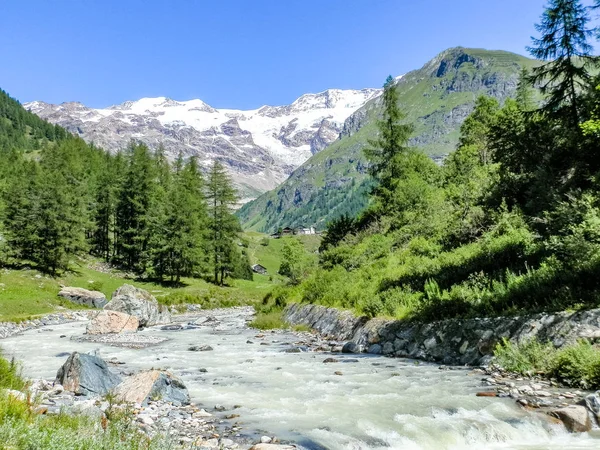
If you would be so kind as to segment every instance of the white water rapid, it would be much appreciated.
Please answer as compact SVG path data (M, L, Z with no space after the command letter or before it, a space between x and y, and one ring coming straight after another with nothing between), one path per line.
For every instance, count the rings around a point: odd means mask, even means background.
M167 337L169 341L144 349L130 349L69 340L70 336L80 336L85 330L84 322L45 327L0 341L4 353L23 362L24 375L34 378L54 379L56 372L66 359L61 353L74 351L87 352L99 349L103 359L117 358L126 363L123 367L132 371L153 368L167 369L179 376L187 386L194 402L208 407L242 405L236 412L245 430L255 430L295 442L308 449L362 450L367 449L600 449L600 435L597 430L587 434L568 434L561 425L552 424L541 414L522 410L510 399L476 397L475 393L481 390L481 376L469 375L469 370L440 371L437 366L414 361L373 356L335 355L314 352L284 353L299 338L291 333L265 333L265 339L255 339L256 331L245 327L243 317L222 311L216 313L216 325L180 331L162 331L159 327L143 330L143 334ZM189 345L211 345L214 351L188 352ZM340 362L324 364L326 357L335 357Z

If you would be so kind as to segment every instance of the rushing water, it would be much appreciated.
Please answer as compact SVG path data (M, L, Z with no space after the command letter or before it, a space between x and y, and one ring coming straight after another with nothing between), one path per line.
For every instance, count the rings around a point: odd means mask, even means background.
M440 371L437 366L407 360L370 356L348 356L317 353L284 353L298 338L291 333L267 334L264 340L255 339L256 331L245 328L241 316L222 315L218 326L180 331L163 331L155 327L141 333L170 338L167 342L144 349L129 349L72 341L68 337L82 335L85 323L74 323L33 330L0 342L5 353L22 361L28 377L52 379L66 358L56 354L74 351L87 352L99 349L105 360L114 357L126 363L125 368L132 370L159 368L171 370L185 382L194 402L210 407L219 404L228 407L242 405L236 412L247 429L263 430L268 434L295 441L309 449L583 449L600 448L600 436L597 431L588 434L572 435L565 432L562 426L549 423L541 414L522 411L513 400L476 397L475 393L481 389L479 376L470 376L467 370ZM188 346L209 343L215 351L189 352ZM324 364L323 360L331 355L339 359L338 363ZM259 345L262 340L271 345Z

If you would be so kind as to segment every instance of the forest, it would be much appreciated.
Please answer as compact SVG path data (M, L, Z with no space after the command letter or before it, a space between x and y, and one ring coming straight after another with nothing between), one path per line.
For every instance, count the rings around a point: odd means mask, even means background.
M598 30L590 28L598 7L586 8L577 1L553 1L545 11L528 52L541 63L531 70L522 70L516 97L500 104L494 98L480 97L472 114L463 122L458 148L439 167L421 151L408 145L413 128L405 119L391 76L384 85L384 114L378 121L379 133L365 151L374 185L367 208L356 216L345 215L329 223L321 248L318 266L302 266L300 254L297 259L301 272L287 288L277 288L265 303L265 311L295 301L347 308L366 315L425 320L459 317L488 316L600 306L600 130L600 93L599 58L593 55L592 44L600 39Z
M89 255L99 258L138 277L178 283L182 277L201 277L223 286L227 277L252 279L250 264L240 241L241 228L233 213L237 200L237 194L223 166L217 161L204 171L195 157L184 160L181 155L173 164L167 160L161 147L153 151L143 144L132 142L127 149L112 155L72 135L60 127L49 124L26 110L6 93L0 90L0 264L15 267L33 265L40 270L52 275L68 270L72 259Z

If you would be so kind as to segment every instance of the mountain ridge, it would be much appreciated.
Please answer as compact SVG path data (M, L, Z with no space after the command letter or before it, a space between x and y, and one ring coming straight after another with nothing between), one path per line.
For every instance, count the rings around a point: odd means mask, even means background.
M237 213L245 229L268 232L287 226L314 226L322 230L328 221L345 213L354 215L365 207L371 182L367 176L368 165L362 151L369 139L377 135L376 121L381 113L380 98L373 98L346 119L339 139L320 152L314 155L292 173L282 185L246 204ZM427 62L419 69L409 72L397 80L400 107L406 112L408 121L414 124L415 131L410 141L411 145L418 147L439 161L457 146L460 125L473 109L476 98L480 95L489 95L501 101L515 94L521 67L535 67L536 61L508 51L455 47L443 51Z
M52 123L60 125L74 134L111 152L125 148L131 139L139 140L154 148L162 144L168 157L174 160L180 152L185 156L198 156L201 164L207 166L216 158L225 164L242 192L247 198L252 198L282 183L292 171L313 154L321 150L337 139L346 118L363 104L381 93L380 89L367 88L359 90L328 89L322 92L304 94L289 105L275 106L266 105L253 110L216 109L199 99L178 101L165 97L148 97L103 108L90 108L79 102L65 102L57 105L39 101L25 103L24 107Z

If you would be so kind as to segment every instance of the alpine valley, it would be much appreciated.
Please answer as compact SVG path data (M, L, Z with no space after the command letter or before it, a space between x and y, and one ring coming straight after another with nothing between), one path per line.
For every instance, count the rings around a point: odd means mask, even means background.
M328 221L344 214L354 216L366 206L371 183L367 173L367 161L362 152L369 140L375 137L377 130L375 123L382 113L381 99L377 97L367 103L346 119L338 140L324 150L314 155L295 171L281 186L244 205L237 213L245 229L272 232L280 227L314 226L318 229L324 229ZM415 124L415 129L411 144L420 148L440 163L448 153L454 150L458 142L460 125L473 110L478 96L487 95L502 101L515 95L521 69L535 66L537 61L509 52L457 47L442 52L419 69L396 79L400 107L407 115L406 122Z
M185 157L196 155L203 166L208 166L215 158L222 162L229 170L244 200L250 199L281 184L291 172L311 156L337 140L345 120L360 107L381 93L381 89L346 90L330 89L317 94L305 94L288 106L266 106L250 111L213 108L200 100L178 101L163 97L142 99L100 109L94 109L77 102L68 102L57 105L36 101L23 105L42 118L59 125L87 141L112 152L125 148L132 139L143 142L152 149L162 145L168 158L174 160L180 153Z
M196 155L202 165L208 166L215 158L224 164L232 176L246 205L237 213L245 228L260 231L271 231L283 226L313 226L322 230L328 221L345 213L354 214L365 206L369 182L366 175L367 164L361 150L375 133L375 122L381 112L380 89L369 88L360 90L330 89L317 94L305 94L287 106L264 106L255 110L216 109L199 100L177 101L164 97L140 99L101 109L94 109L77 102L68 102L57 105L38 101L23 104L29 111L111 152L125 148L132 139L143 142L153 149L162 145L168 158L174 160L180 152L185 157ZM407 114L407 121L416 124L412 144L419 147L439 161L456 147L461 123L473 110L476 98L483 94L503 100L514 95L521 68L534 66L535 61L513 53L478 49L454 48L442 52L418 70L396 77L401 107Z

